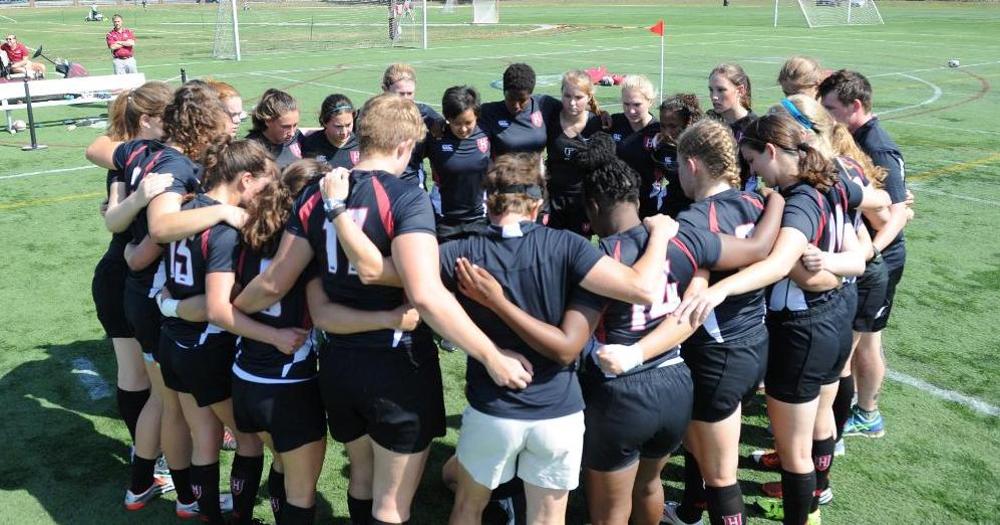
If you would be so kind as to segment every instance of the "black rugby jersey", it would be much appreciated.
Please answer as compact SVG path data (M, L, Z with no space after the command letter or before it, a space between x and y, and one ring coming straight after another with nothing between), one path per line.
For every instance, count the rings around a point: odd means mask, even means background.
M160 141L150 140L138 140L121 144L116 149L114 155L114 163L122 172L126 186L126 194L130 195L137 190L143 178L150 173L171 173L174 181L166 191L182 195L201 192L201 166L191 160L182 153ZM158 261L154 261L147 267L138 271L130 270L127 284L152 295L162 284L162 277L156 280ZM149 233L147 212L144 207L135 217L128 230L132 238L137 242L141 242Z
M851 227L847 214L849 210L857 207L862 198L860 187L852 183L846 184L838 179L837 183L826 192L822 192L814 187L802 182L780 190L786 201L783 213L781 227L795 228L804 234L809 242L825 252L834 253L841 251L845 229ZM786 277L771 286L767 303L769 309L775 311L787 310L802 311L822 303L829 299L830 291L820 292L809 292L798 287L791 278Z
M871 157L874 164L885 169L887 173L884 183L884 189L889 195L893 204L905 202L906 198L905 173L905 164L900 149L881 125L877 117L873 116L868 122L854 131L853 136L860 148ZM882 254L887 266L891 270L901 268L905 263L906 254L904 232L900 231L897 237L882 250ZM874 239L877 232L869 225L870 236Z
M233 368L234 375L248 381L260 383L292 383L310 379L316 376L316 355L313 337L308 337L303 345L292 355L285 354L272 345L241 336L237 346L237 353ZM313 277L312 272L307 269L280 301L263 310L249 316L256 321L277 328L311 328L312 323L308 312L305 288L307 282ZM244 245L240 248L236 270L238 283L245 287L258 275L264 272L271 263L271 259L263 257Z
M319 161L328 163L333 167L340 167L350 170L359 161L360 155L358 141L353 132L347 142L341 147L333 146L326 137L325 133L322 129L313 132L306 136L302 142L301 153L303 158L314 158Z
M467 139L459 139L447 128L440 140L428 135L425 148L431 166L435 184L440 193L442 215L447 221L464 222L480 219L484 216L484 192L482 184L490 165L491 157L490 139L482 129L476 127Z
M730 189L692 204L676 218L682 225L715 233L721 233L744 239L749 237L764 211L764 200L757 194ZM765 308L764 289L731 296L713 310L705 321L687 341L693 344L732 341L748 334L763 323ZM735 271L711 271L710 285L732 275Z
M264 136L263 132L257 131L252 131L245 137L249 140L254 140L260 144L271 154L279 168L283 169L292 163L303 158L302 147L302 143L305 137L300 129L296 129L295 133L290 140L282 144L273 144Z
M575 373L576 365L563 366L536 352L490 310L458 293L455 266L457 257L464 257L490 272L501 284L512 302L534 317L550 324L559 325L572 292L602 256L599 251L584 238L564 230L555 230L529 221L507 227L491 226L479 234L463 239L445 243L440 247L442 280L447 287L456 293L459 301L479 328L499 347L520 353L532 363L534 371L532 382L525 390L516 391L497 386L490 377L485 367L475 359L468 359L466 376L468 401L476 410L499 417L536 420L564 416L583 409L583 399Z
M409 162L404 171L398 178L402 180L417 185L426 190L426 175L423 168L423 160L426 155L424 142L420 142L415 145ZM426 128L429 129L437 123L443 121L443 117L428 105L421 103L416 103Z
M132 239L131 234L127 228L125 231L113 233L107 250L103 258L122 259L125 247ZM127 184L125 178L120 169L107 170L106 181L106 194L108 199L110 199L111 191L111 186L115 183L120 183ZM129 193L126 188L126 195Z
M627 117L624 113L616 113L611 115L611 128L609 133L616 144L620 144L635 133ZM656 122L655 117L650 123Z
M317 275L321 277L324 289L330 301L361 310L372 311L392 310L406 302L403 289L395 287L363 284L339 244L335 228L327 219L318 182L306 187L296 202L286 228L289 233L307 239L314 252ZM423 190L386 172L353 170L350 177L350 190L347 200L347 213L362 229L384 256L391 256L391 242L395 237L406 233L421 232L436 236L436 224L429 198ZM419 328L412 333L386 329L352 334L327 334L332 349L346 348L350 349L365 348L388 349L422 343L419 349L424 350L430 337L428 329Z
M173 299L180 300L206 294L206 274L216 272L235 272L239 246L239 234L237 230L225 223L220 223L194 236L171 242L167 247L164 254L164 263L167 275L166 286ZM215 334L229 335L218 327L206 322L192 322L169 316L163 323L163 331L176 343L185 347L203 346ZM182 211L209 206L221 204L204 194L200 194L182 206Z
M720 256L720 242L717 236L704 230L682 226L676 237L669 241L663 279L657 283L663 287L663 299L649 306L630 304L602 297L581 289L574 297L573 302L602 312L600 324L595 332L595 338L602 344L633 345L658 326L666 316L679 306L686 291L698 268L713 266ZM600 248L604 253L629 266L635 264L645 250L649 237L648 230L641 224L626 231L603 238L600 242ZM659 366L669 360L679 357L679 345L647 361L623 375L629 375ZM596 355L590 354L583 368L587 373L603 377Z
M530 101L522 111L515 115L511 114L504 101L491 102L482 104L478 124L490 137L494 158L507 153L524 152L540 153L545 149L548 138L546 131L545 114L561 111L561 101L550 96L536 94L531 96Z
M566 135L560 123L560 112L554 111L547 114L546 123L548 133L546 167L547 188L550 197L567 196L579 196L583 194L582 170L578 167L575 161L579 150L585 147L587 139L593 134L601 130L601 121L598 116L588 113L587 121L583 129L577 136L571 138Z

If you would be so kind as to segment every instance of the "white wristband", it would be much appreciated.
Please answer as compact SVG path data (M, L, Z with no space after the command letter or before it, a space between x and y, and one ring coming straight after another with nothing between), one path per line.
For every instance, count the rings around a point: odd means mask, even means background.
M162 299L159 304L159 308L161 313L166 317L171 317L175 318L178 317L177 312L178 307L180 301L176 299Z

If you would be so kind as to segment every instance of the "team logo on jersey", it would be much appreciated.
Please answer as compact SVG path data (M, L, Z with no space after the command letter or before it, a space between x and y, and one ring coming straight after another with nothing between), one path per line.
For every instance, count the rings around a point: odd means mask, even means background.
M653 136L646 136L645 139L644 146L646 150L650 150L654 149L655 145L655 135Z
M476 144L480 152L485 154L489 151L490 145L488 137L484 137L477 139Z
M327 161L327 157L324 155L318 155L315 157L317 161L322 163Z
M538 128L543 126L544 121L542 115L539 111L536 111L531 114L531 121L534 127Z
M301 153L301 149L298 143L292 143L288 148L295 157L300 158L302 157Z
M509 127L510 124L509 121L505 120L499 120L498 123L499 126L505 128Z
M441 145L441 151L444 152L453 152L454 150L453 144L445 143Z
M614 133L612 136L614 141L616 142L620 142L622 139L622 135L619 133Z
M352 164L353 165L358 163L360 157L360 153L359 150L353 150L349 152L349 156Z
M564 159L568 160L572 158L576 152L576 148L570 147L565 147L564 150Z

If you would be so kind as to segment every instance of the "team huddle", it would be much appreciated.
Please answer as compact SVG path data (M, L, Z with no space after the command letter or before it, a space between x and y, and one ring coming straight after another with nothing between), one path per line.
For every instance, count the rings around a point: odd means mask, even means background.
M446 433L440 350L466 352L466 399L456 452L441 475L455 495L450 524L475 524L500 514L504 523L563 524L570 492L582 482L591 524L699 524L706 510L712 525L747 522L737 474L742 407L763 388L776 448L753 453L755 462L781 473L781 482L765 484L764 514L788 524L819 523L819 506L833 499L829 473L843 434L877 437L885 433L877 402L882 376L881 338L906 258L902 229L912 216L900 152L871 112L871 85L859 72L822 70L812 58L792 57L778 76L787 97L759 116L751 110L751 81L737 64L721 64L708 74L711 109L704 110L695 94L670 95L653 111L657 95L648 79L633 74L622 81L620 114L601 110L586 72L565 72L559 98L534 93L536 73L526 64L511 64L503 73L503 100L482 103L475 87L454 85L443 93L440 113L414 100L416 73L406 64L392 64L384 73L381 93L357 108L347 96L333 93L322 102L317 130L301 131L299 103L287 92L268 88L252 111L249 135L237 139L244 103L233 86L213 80L187 82L176 89L155 81L118 96L110 111L109 132L87 147L87 159L108 170L104 219L113 239L94 272L93 293L99 319L114 345L118 367L118 406L134 442L126 509L136 512L161 493L175 490L177 516L215 523L256 523L253 510L264 473L264 447L273 457L265 484L279 525L313 523L328 434L343 446L350 464L346 503L352 524L407 524L432 441ZM660 472L676 452L685 456L683 500L665 503ZM219 460L225 434L236 441L228 494L221 493Z

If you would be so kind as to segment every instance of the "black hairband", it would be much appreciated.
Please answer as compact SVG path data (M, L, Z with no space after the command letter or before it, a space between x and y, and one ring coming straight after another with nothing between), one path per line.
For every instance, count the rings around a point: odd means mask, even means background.
M525 194L532 198L539 199L543 199L543 192L541 187L536 184L514 184L496 190L492 193L499 194Z

